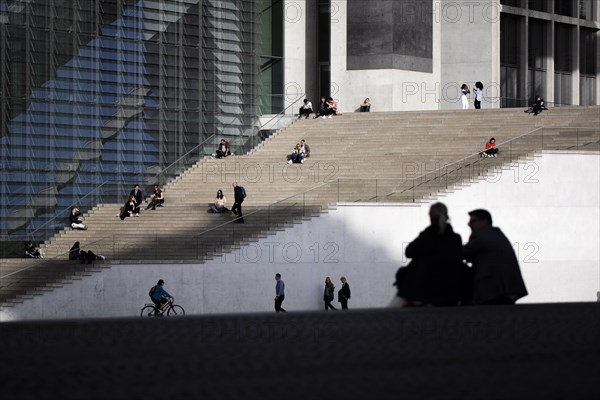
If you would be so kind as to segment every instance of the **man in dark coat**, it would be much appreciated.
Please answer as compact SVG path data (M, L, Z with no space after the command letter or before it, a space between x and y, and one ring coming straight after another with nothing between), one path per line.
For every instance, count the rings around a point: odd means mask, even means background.
M236 183L232 184L234 191L234 203L232 207L232 211L238 218L234 222L240 223L244 223L241 204L243 203L245 197L244 189Z
M511 304L528 294L523 280L517 258L510 242L500 229L492 226L492 216L487 210L479 209L469 212L470 218L469 225L472 231L469 241L463 248L463 255L465 259L473 264L474 273L473 304Z
M143 194L141 190L140 189L138 184L136 184L130 193L130 196L134 196L135 200L136 207L140 207L143 201Z

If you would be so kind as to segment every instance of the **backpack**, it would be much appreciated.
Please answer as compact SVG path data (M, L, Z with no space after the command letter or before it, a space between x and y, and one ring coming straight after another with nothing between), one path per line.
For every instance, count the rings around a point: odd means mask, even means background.
M246 198L246 192L244 187L242 186L240 186L240 191L243 198Z
M151 297L152 297L154 292L155 292L156 288L156 286L153 286L149 291L148 295Z

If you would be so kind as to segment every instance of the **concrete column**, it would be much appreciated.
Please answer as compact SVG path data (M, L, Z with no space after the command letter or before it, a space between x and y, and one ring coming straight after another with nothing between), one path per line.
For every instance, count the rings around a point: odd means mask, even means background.
M492 36L491 41L492 46L491 59L491 82L497 83L501 83L501 70L500 66L501 40L500 27L501 29L500 16L500 11L498 11L498 18L491 23L491 31ZM499 101L500 91L500 84L496 85L498 91L495 95L497 101L491 101L490 108L500 108L501 102ZM493 10L501 10L500 0L491 0Z
M572 37L573 59L572 77L571 81L572 87L572 94L571 103L574 105L580 105L580 18L577 19L578 23L575 27L575 33ZM579 5L580 0L576 3Z
M288 107L291 104L300 96L306 93L306 44L304 40L306 33L306 2L302 2L286 0L284 4L283 16L284 18L284 107Z
M529 51L529 42L528 38L529 26L529 17L527 16L523 18L523 22L520 27L521 49L520 55L519 76L519 81L520 89L518 95L519 98L525 99L526 103L528 103L528 96L527 89L529 85L528 71L529 61L528 57ZM526 106L529 104L524 104L522 105Z
M554 63L554 40L555 22L551 21L549 24L548 36L546 54L547 79L546 80L546 94L541 96L546 99L547 102L554 102L554 76L555 72ZM554 1L549 3L549 8L548 12L552 14L554 13Z

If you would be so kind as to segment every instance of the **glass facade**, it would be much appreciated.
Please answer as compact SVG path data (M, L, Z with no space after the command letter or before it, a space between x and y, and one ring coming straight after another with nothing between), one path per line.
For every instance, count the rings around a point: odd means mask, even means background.
M582 105L594 105L598 103L597 95L598 49L597 45L598 29L592 21L597 22L598 0L501 0L501 4L519 8L526 7L530 10L545 12L547 15L532 13L525 17L522 10L515 10L505 7L501 14L500 39L501 85L502 107L531 105L536 95L547 96L547 92L553 92L553 98L546 98L547 103L556 106L577 104ZM527 59L523 60L518 56L527 53ZM521 72L522 68L527 68L525 78ZM577 86L579 90L578 100L575 91ZM526 44L527 52L522 50ZM579 56L576 55L579 46Z
M166 183L167 179L206 153L212 153L220 137L231 139L234 151L242 151L252 144L258 131L260 20L260 0L0 0L0 152L1 156L0 203L0 234L3 242L27 239L44 240L66 225L69 206L76 205L83 210L104 201L122 202L135 182L147 186Z

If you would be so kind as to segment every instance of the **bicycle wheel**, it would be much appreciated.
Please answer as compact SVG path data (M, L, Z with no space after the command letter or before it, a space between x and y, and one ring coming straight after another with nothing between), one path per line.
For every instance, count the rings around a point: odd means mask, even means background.
M174 305L170 307L167 312L167 316L184 316L185 314L184 308L179 305Z
M141 310L141 317L154 317L155 315L155 307L148 305L149 306L144 306Z

